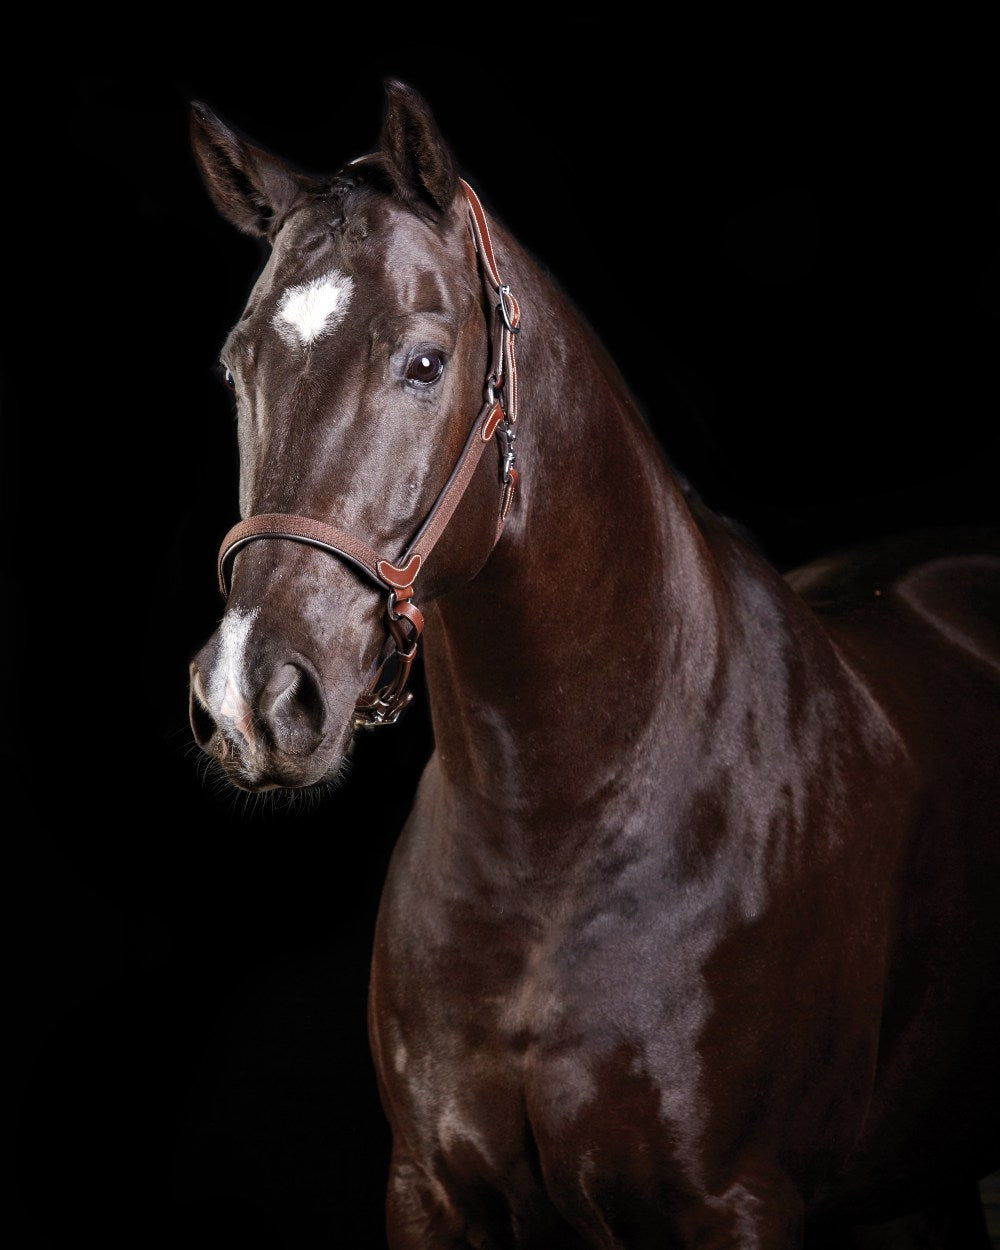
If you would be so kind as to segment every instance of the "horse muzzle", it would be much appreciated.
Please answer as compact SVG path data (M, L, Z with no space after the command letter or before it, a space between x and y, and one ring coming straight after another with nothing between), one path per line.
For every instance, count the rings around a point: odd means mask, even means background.
M338 778L350 746L353 727L350 716L333 713L320 676L306 657L290 652L265 665L255 665L260 679L250 684L233 664L229 663L218 633L190 663L189 716L194 739L206 754L219 765L232 785L251 792L314 786Z

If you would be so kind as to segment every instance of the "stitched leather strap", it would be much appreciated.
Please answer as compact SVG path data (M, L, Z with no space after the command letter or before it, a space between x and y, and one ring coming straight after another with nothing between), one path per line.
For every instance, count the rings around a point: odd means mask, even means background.
M477 195L468 183L459 178L469 203L474 235L487 279L499 297L499 316L497 325L499 340L495 353L492 376L495 390L504 389L506 398L505 413L512 426L517 420L517 381L514 343L520 327L520 308L509 287L502 283L493 249L487 218Z
M376 581L383 582L378 570L379 558L370 547L338 528L311 518L288 514L256 514L234 525L223 539L218 556L217 569L220 589L224 597L228 596L227 564L236 552L256 538L281 538L290 539L314 546L345 558L360 568Z

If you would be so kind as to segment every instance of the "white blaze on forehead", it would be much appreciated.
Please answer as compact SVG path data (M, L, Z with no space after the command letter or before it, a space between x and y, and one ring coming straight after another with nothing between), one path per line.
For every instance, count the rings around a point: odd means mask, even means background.
M352 294L353 282L350 276L335 269L325 275L287 289L283 294L272 323L284 340L293 346L306 346L332 331L345 315Z

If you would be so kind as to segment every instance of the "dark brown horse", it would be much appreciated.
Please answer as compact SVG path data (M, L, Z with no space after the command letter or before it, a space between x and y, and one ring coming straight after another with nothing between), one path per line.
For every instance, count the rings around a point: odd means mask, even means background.
M307 175L249 141L200 104L193 107L193 148L216 208L241 231L268 241L270 256L220 357L239 412L241 517L218 554L226 614L191 666L191 718L196 739L235 785L247 791L321 786L338 777L356 731L398 717L418 640L423 649L435 744L384 886L371 973L369 1038L393 1143L386 1221L392 1250L916 1246L987 1246L975 1181L1000 1163L1000 767L1000 544L996 534L933 535L860 550L781 576L676 478L612 361L559 289L466 185L423 99L392 81L379 149L324 179Z

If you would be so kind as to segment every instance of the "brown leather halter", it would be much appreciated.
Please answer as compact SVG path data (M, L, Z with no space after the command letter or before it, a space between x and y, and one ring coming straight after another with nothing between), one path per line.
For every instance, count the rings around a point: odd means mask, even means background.
M451 475L416 533L395 562L381 557L366 543L330 524L310 518L278 513L253 515L233 526L222 541L216 566L222 595L228 597L226 567L238 550L257 538L282 538L310 545L348 560L388 591L386 640L369 683L355 704L354 727L373 727L395 722L413 697L406 688L425 618L413 602L414 582L465 493L486 446L499 434L501 438L501 497L494 544L499 538L512 501L519 474L513 467L517 398L514 342L520 327L520 308L509 287L500 280L486 217L476 194L467 183L459 179L469 202L471 227L484 278L498 298L490 369L486 377L484 402ZM392 658L397 662L390 678L380 686L385 668Z

